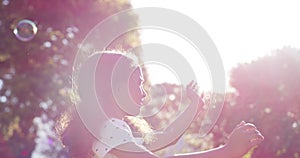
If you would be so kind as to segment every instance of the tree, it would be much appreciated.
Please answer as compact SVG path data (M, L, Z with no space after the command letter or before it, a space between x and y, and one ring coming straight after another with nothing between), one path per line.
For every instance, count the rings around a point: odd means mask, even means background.
M287 47L276 51L270 55L261 58L248 64L242 64L240 65L232 71L231 84L237 91L236 103L232 109L231 113L234 114L227 118L227 122L236 122L237 119L249 121L255 123L265 136L265 142L253 153L253 157L299 157L299 149L300 141L299 132L300 118L299 114L300 104L299 92L300 84L298 81L300 80L300 50Z
M41 122L49 125L53 128L54 120L61 114L59 113L72 104L68 96L68 93L71 86L70 80L72 71L72 63L79 45L90 29L105 18L117 12L131 7L130 3L126 0L62 0L47 1L25 0L20 1L16 0L5 0L0 7L0 113L1 130L0 135L0 155L8 158L13 157L23 158L31 156L36 144L35 141L38 127L36 118L39 117ZM35 23L38 30L34 38L28 41L24 41L17 39L13 33L13 29L18 26L18 22L24 19L28 19ZM138 34L135 32L131 32L115 40L108 48L117 48L128 49L134 47L138 40ZM57 144L55 138L49 136L49 146L54 148ZM132 21L127 21L133 25L137 25L137 17L132 14ZM57 157L56 152L48 152L48 156Z

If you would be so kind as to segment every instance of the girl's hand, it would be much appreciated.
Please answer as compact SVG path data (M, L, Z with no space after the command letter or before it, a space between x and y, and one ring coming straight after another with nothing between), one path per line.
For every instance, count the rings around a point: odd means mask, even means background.
M239 125L237 125L230 135L227 143L225 146L226 150L230 157L241 157L245 154L252 148L258 145L262 142L264 138L262 135L253 124L247 123L246 124L243 120Z
M191 81L187 86L186 88L187 94L187 96L190 100L192 105L193 104L199 105L199 108L203 106L204 104L204 102L201 97L197 94L198 88L197 83L195 81Z
M196 82L195 81L191 81L186 87L187 93L187 95L191 101L198 99L199 97L197 93L198 87Z

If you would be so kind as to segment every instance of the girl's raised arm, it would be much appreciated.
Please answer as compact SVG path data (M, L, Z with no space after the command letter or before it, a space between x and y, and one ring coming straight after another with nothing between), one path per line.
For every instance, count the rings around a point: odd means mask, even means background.
M187 96L189 97L190 101L190 105L177 117L175 121L174 121L163 131L154 135L155 140L149 144L145 145L148 150L153 151L159 150L173 144L177 142L177 141L184 133L194 119L200 107L202 107L204 103L203 103L202 99L198 96L196 92L195 92L197 87L196 83L193 80L187 87Z

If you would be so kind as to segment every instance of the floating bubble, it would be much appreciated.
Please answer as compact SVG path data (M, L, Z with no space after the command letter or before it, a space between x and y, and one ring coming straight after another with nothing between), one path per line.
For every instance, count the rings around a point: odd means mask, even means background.
M38 29L37 28L36 24L30 20L25 19L20 21L19 21L15 28L14 28L13 32L18 39L25 42L32 40L36 34Z

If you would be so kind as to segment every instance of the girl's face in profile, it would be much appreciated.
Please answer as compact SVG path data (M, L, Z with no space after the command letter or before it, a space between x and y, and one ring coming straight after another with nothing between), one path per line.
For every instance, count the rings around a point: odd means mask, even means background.
M135 103L139 105L142 105L143 103L143 101L147 94L146 93L143 87L144 77L143 75L140 67L137 67L133 72L130 77L129 82L129 91L130 95Z

